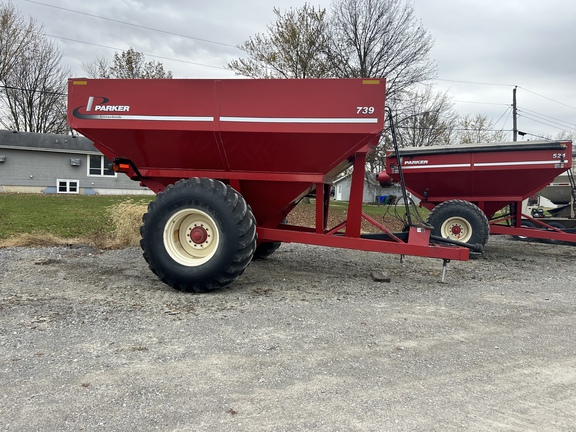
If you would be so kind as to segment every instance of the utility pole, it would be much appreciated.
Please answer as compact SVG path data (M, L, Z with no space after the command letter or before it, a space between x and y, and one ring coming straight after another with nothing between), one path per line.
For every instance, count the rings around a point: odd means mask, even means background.
M513 113L513 141L516 142L517 140L518 133L517 120L517 109L516 96L517 86L515 86L513 90L513 101L512 105Z

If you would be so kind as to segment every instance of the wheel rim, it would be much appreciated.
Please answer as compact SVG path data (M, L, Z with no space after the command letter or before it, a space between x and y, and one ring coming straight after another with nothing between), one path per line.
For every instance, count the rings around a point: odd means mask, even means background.
M548 225L555 228L559 229L563 231L566 229L564 225L560 223L556 222L549 222ZM549 239L545 239L545 243L546 242L550 244L554 244L559 245L564 243L564 241L560 240ZM546 230L551 232L555 232L554 230L547 228L546 229Z
M448 219L442 224L441 229L441 233L442 237L463 242L467 242L472 236L472 227L468 221L460 217L453 217Z
M197 209L184 209L172 215L165 225L163 237L165 247L169 255L177 262L186 266L198 266L208 262L217 251L219 243L219 236L217 226L214 220L206 213Z
M528 221L524 221L522 222L521 223L521 227L524 228L534 228L534 224ZM521 240L526 240L530 237L526 236L516 236Z

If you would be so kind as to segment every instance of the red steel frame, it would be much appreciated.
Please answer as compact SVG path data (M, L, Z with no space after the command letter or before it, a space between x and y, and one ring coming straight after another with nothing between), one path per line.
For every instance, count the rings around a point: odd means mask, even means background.
M430 229L410 226L407 239L403 239L393 233L386 227L362 211L364 183L364 171L367 155L371 149L367 145L354 155L350 198L346 220L333 227L328 227L328 215L330 199L329 191L332 183L326 176L318 174L278 173L274 174L253 172L213 172L193 170L165 170L151 169L136 173L131 167L127 173L131 178L142 177L142 183L153 190L164 190L164 184L154 179L170 177L186 178L195 177L209 177L218 179L229 184L242 194L242 180L312 183L316 185L315 227L306 227L288 224L282 224L276 228L257 226L258 241L296 243L395 254L464 261L469 259L469 249L465 247L430 244ZM386 239L362 238L361 227L363 219L386 234Z
M316 202L315 227L313 228L284 224L277 228L256 227L259 241L268 241L291 242L315 245L368 251L437 258L448 260L469 260L469 251L466 247L440 246L429 243L430 237L430 229L411 227L409 233L407 241L401 239L384 226L362 211L362 201L364 185L364 170L367 154L370 148L366 147L355 154L353 166L352 182L347 216L346 220L333 227L327 227L330 196L328 192L331 184L324 183L324 179L320 176L313 180L316 184ZM388 235L389 240L361 238L361 220L365 220ZM285 174L283 181L301 181L297 175ZM254 174L253 180L261 180L260 175Z
M515 204L517 211L513 214L490 220L490 235L510 235L559 241L576 242L576 233L566 232L548 224L542 219L534 218L521 212L522 205L522 201L516 201ZM537 229L524 227L520 225L523 218L531 221ZM508 221L515 221L515 226L501 224Z

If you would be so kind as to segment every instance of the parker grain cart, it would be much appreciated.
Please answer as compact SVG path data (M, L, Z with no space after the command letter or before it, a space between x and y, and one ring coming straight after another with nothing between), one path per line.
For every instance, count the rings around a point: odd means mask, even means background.
M70 79L68 95L68 120L71 127L94 142L95 146L113 163L113 167L158 193L143 218L141 245L150 268L163 282L179 290L202 292L226 286L238 278L254 257L267 257L283 242L288 242L437 258L444 260L468 260L469 249L461 246L431 243L429 228L417 226L407 227L404 233L395 234L361 211L366 156L378 143L384 124L385 81L372 79L280 80L181 80L124 80ZM335 226L327 226L331 185L337 176L352 165L353 169L351 196L346 220ZM314 192L316 197L315 228L290 225L288 215L303 197ZM360 227L363 219L380 229L382 234L363 234Z
M573 208L576 189L572 170L573 156L572 141L529 141L523 142L473 144L458 146L437 146L421 148L404 148L386 155L386 171L378 175L382 185L391 179L402 183L430 212L427 221L433 228L433 235L476 244L486 244L490 234L509 235L519 238L536 238L554 242L576 242L576 234ZM523 201L540 192L556 201L572 208L572 215L565 218L544 217L544 215L522 213ZM555 179L561 179L562 183L554 184Z

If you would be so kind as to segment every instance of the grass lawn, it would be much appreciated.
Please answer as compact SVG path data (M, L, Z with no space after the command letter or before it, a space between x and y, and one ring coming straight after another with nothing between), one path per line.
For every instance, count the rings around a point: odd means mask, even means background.
M87 238L92 239L100 235L113 232L114 226L106 209L127 201L146 204L154 198L153 196L136 197L116 196L61 195L25 194L0 194L0 240L23 234L29 234L36 236L50 235L61 238Z
M13 245L46 245L63 240L69 240L96 245L100 247L121 247L129 245L138 245L140 224L142 215L146 210L146 206L155 196L109 196L22 194L0 194L0 246ZM394 231L402 228L402 220L405 210L403 206L363 205L363 211ZM312 227L315 223L315 202L313 198L309 204L301 203L288 216L289 223ZM346 219L348 202L331 202L329 214L330 218L329 226L332 227ZM372 233L372 226L364 222L362 228ZM427 212L425 209L417 209L425 220Z
M392 216L398 213L402 215L405 213L405 209L404 205L392 206L385 205L369 204L363 204L362 208L364 213L375 218L381 218L383 214L387 214ZM414 214L415 210L425 220L429 212L426 208L417 206L415 207L411 207L411 213ZM340 201L338 202L331 202L330 207L336 209L340 208L347 209L349 203Z

